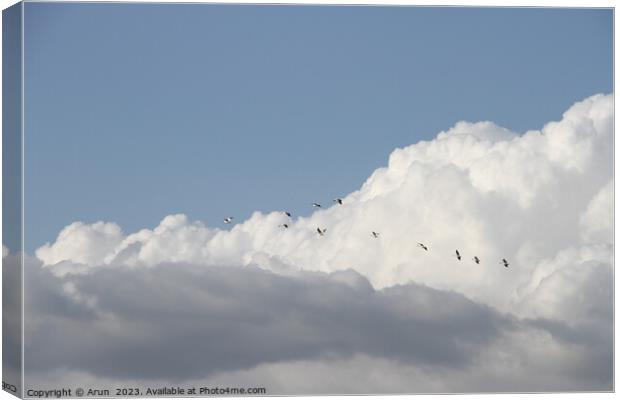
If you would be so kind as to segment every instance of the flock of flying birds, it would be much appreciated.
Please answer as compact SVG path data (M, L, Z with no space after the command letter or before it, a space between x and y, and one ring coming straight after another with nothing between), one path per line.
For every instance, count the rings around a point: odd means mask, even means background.
M327 230L326 228L321 229L320 227L317 227L317 232L320 236L324 236ZM422 243L417 243L416 245L425 251L429 251L428 247ZM228 217L224 219L224 224L229 224L233 222L234 217ZM504 267L508 268L510 263L504 258L500 262ZM462 257L458 249L456 249L454 256L460 261ZM371 230L371 234L373 238L378 238L380 235L380 233ZM340 198L337 198L332 201L342 206L343 202L344 201ZM474 256L472 260L477 264L480 264L480 260L478 256ZM316 208L322 208L322 205L318 203L312 203L312 206ZM285 229L288 229L290 225L286 223L279 225L279 226ZM291 219L291 213L284 210L284 214Z

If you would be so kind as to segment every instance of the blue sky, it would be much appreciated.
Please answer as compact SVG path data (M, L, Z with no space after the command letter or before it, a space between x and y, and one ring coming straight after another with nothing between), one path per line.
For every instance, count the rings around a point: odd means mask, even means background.
M297 215L310 213L312 201L327 203L358 188L374 169L384 165L391 150L429 138L460 120L490 120L517 132L536 129L549 120L559 119L568 106L594 93L613 91L612 44L613 17L611 10L378 7L354 7L27 3L25 11L25 97L26 251L30 251L55 238L59 230L73 221L115 221L127 232L156 225L165 215L180 212L220 227L225 216L233 215L240 221L254 212L286 209Z

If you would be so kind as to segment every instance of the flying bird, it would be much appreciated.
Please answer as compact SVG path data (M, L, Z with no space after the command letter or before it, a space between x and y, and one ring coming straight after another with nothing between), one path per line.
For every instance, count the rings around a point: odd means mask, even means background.
M322 206L318 203L312 203L312 206L317 208L321 208Z
M459 261L461 260L461 256L457 248L456 253L456 257Z
M417 243L417 245L426 251L428 251L428 249L425 245L421 243Z
M317 228L317 231L320 236L323 236L325 234L326 230L326 228L322 229L321 228Z
M283 211L286 216L290 218L291 217L291 213L286 211Z
M278 225L285 228L286 229L290 228L289 227L289 225L285 223L285 224Z
M228 217L224 219L224 223L226 224L230 224L234 218L235 217Z
M378 232L372 231L372 235L374 238L378 238L380 234Z
M502 263L504 266L504 267L508 268L509 264L507 260L506 259L502 259Z
M474 256L473 259L474 260L476 264L479 264L480 263L480 259L476 256Z
M341 205L343 204L343 200L341 198L337 198L332 201Z

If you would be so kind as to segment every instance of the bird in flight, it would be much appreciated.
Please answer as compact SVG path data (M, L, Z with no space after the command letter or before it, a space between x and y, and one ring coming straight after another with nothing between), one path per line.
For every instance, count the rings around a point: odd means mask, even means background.
M341 198L337 198L332 201L341 205L343 204L343 200Z
M312 203L312 206L317 208L321 208L322 206L318 203Z
M476 256L474 256L473 259L476 264L480 264L480 259Z
M426 251L428 251L428 249L425 245L421 243L417 243L417 245Z
M326 228L322 229L321 228L317 228L317 231L320 236L323 236L325 234L326 230Z
M291 213L286 211L283 211L286 216L290 218L291 217Z
M230 224L234 218L235 217L228 217L224 219L224 223L226 224Z
M456 258L460 261L461 260L461 256L457 248L456 252L456 256L455 254Z
M378 238L380 234L378 232L372 231L372 235L374 238Z
M285 224L278 225L286 229L290 228L289 227L289 225L285 223Z
M507 260L506 259L502 259L502 263L504 266L504 267L508 268L509 264Z

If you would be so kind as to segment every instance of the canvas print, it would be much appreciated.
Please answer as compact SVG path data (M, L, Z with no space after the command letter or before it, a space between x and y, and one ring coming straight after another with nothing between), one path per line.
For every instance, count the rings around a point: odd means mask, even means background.
M238 396L613 391L613 210L614 176L613 9L306 5L25 1L3 11L3 390L22 398Z

